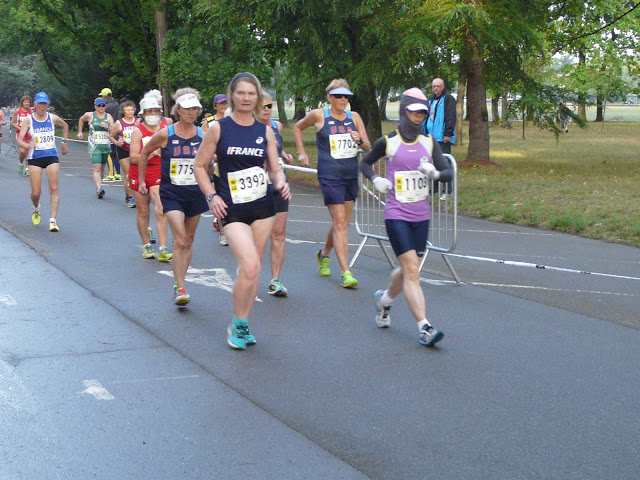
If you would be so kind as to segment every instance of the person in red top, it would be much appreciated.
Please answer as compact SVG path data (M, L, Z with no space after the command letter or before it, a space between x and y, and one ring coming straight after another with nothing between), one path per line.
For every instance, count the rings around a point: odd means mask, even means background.
M11 126L16 130L16 139L19 137L21 126L25 118L32 114L34 110L32 107L33 101L30 96L23 96L20 101L20 106L14 113L11 120ZM22 175L28 176L29 174L25 162L29 150L21 146L19 146L19 164L18 173ZM23 140L28 143L32 137L27 132Z
M130 156L129 180L137 208L137 225L140 236L143 242L143 258L148 259L156 258L149 233L150 203L153 199L156 218L156 225L160 247L158 257L159 261L167 262L173 257L167 248L167 223L159 193L159 189L161 178L161 162L159 149L149 155L144 180L148 192L144 194L139 192L140 183L138 175L138 165L141 151L155 133L166 126L166 122L161 122L161 106L155 97L149 96L142 99L140 103L140 114L143 120L132 132Z

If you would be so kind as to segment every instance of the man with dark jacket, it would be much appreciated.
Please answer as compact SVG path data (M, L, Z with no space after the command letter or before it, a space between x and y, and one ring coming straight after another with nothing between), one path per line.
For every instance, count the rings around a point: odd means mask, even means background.
M447 154L451 154L451 145L455 143L456 111L456 100L445 88L444 82L441 78L437 78L432 81L432 87L433 93L428 102L429 108L429 113L423 125L423 132L428 133L439 143L443 153ZM447 193L451 195L452 189L451 182L447 182Z

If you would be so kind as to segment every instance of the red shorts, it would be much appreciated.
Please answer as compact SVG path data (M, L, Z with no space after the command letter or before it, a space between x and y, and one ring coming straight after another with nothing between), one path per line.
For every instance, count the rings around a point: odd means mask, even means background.
M159 186L161 181L161 164L152 164L147 166L145 173L145 183L147 188L154 186ZM130 186L134 191L138 191L139 186L138 175L138 164L131 164L129 171L129 180Z
M28 142L31 140L31 137L29 133L26 133L24 138L23 141ZM20 132L18 129L16 132L16 141L18 140L20 133Z

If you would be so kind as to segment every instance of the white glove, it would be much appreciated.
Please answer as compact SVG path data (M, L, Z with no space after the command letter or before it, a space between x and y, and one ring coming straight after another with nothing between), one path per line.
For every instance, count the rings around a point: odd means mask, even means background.
M440 173L432 163L425 162L421 162L421 163L418 169L422 174L426 175L429 179L438 180L440 177Z
M378 176L373 179L373 183L376 189L381 193L386 193L390 190L392 189L393 185L388 179Z

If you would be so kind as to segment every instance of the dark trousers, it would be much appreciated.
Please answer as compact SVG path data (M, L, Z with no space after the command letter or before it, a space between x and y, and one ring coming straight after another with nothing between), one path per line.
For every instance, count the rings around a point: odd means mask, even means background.
M438 142L441 148L443 154L451 154L451 143ZM441 183L445 183L446 190L446 193L451 194L452 192L452 186L451 182L443 182ZM439 191L439 186L441 182L435 182L434 185L434 192L436 195Z

